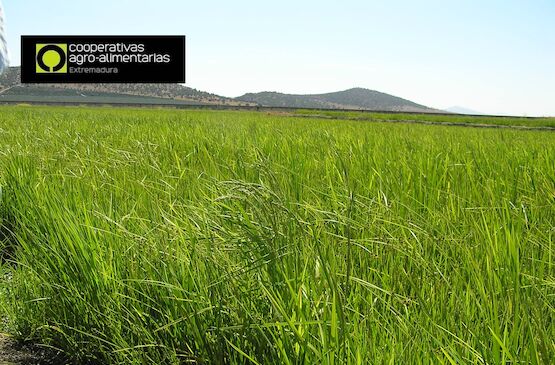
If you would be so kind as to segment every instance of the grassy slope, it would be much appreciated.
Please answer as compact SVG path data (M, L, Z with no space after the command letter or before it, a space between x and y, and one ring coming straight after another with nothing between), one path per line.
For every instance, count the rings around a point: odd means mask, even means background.
M354 112L332 111L298 110L299 115L309 116L313 115L323 116L331 118L359 120L380 121L419 121L440 123L475 124L515 126L538 127L550 127L555 128L555 118L551 117L537 118L511 117L468 116L462 115L443 115L392 113Z
M551 363L555 351L554 296L555 146L552 133L508 130L481 130L452 127L299 119L244 112L175 111L2 107L0 113L0 214L7 237L4 248L13 250L17 266L5 264L0 298L10 331L18 336L60 347L79 360L96 359L106 363L177 363L179 359L212 363L362 364L367 363Z

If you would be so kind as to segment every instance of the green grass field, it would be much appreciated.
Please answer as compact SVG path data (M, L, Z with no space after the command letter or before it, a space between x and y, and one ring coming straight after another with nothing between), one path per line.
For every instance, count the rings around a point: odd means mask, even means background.
M519 127L555 129L555 118L551 117L532 118L522 117L501 117L479 116L431 114L386 113L374 112L342 111L310 110L299 109L295 112L300 116L317 116L331 118L359 120L391 122L406 121L440 123L450 124L473 125L506 126Z
M550 364L555 363L555 133L543 131L502 130L378 122L297 118L252 112L181 111L27 107L0 108L0 215L3 256L0 301L3 330L18 338L63 350L68 357L82 363L119 364Z

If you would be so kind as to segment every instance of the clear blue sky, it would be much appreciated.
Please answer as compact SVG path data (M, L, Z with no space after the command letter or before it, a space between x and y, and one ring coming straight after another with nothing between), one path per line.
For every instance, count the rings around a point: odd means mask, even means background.
M555 115L555 0L480 0L434 1L382 0L307 1L297 0L264 1L94 0L4 0L12 65L19 65L21 35L60 34L180 34L187 35L187 86L227 96L237 96L243 93L268 90L295 93L313 93L333 91L359 86L393 94L433 107L442 108L458 105L486 113L537 115Z

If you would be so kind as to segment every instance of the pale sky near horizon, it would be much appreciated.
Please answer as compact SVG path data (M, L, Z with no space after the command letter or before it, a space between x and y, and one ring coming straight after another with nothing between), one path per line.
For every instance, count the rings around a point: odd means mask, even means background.
M93 34L174 34L187 36L187 86L231 97L248 92L275 91L290 93L318 93L336 91L354 87L362 87L392 94L432 107L442 109L457 105L483 113L537 116L555 116L555 0L426 0L354 1L301 0L261 1L98 0L92 1L70 0L3 0L11 65L20 65L20 35Z

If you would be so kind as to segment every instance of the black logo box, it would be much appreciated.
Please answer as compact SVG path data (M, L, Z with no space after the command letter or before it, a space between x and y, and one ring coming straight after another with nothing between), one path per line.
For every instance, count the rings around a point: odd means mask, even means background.
M185 36L21 36L21 83L185 83ZM83 65L73 64L67 59L68 73L37 73L37 44L78 44L107 44L105 43L144 44L145 54L169 54L171 58L170 63L84 63ZM119 73L69 73L70 67L93 68L118 68ZM72 54L68 51L68 56Z

